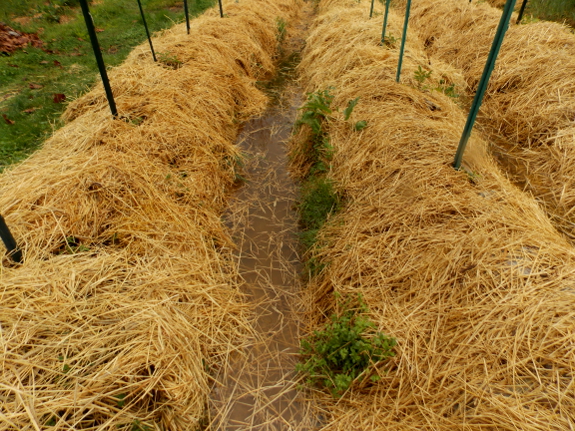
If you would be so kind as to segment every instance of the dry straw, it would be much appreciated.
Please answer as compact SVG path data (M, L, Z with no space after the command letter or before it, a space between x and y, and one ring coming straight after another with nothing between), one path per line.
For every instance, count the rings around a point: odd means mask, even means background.
M0 344L1 348L0 407L0 430L80 429L189 430L202 425L213 372L225 365L229 353L241 347L250 331L250 315L237 288L237 270L228 247L230 241L220 218L228 193L235 180L238 151L233 145L241 121L263 111L267 101L254 82L271 76L276 48L277 17L288 21L294 6L291 1L272 3L256 0L225 4L227 17L221 20L214 9L194 21L189 37L181 24L157 37L154 44L167 61L155 65L144 45L136 49L122 66L109 73L122 120L111 119L101 85L70 105L65 115L69 123L50 138L41 150L0 177L0 208L24 249L25 265L14 267L5 260L1 271Z
M481 109L479 122L501 148L493 147L516 182L534 194L546 208L557 227L571 239L575 239L575 219L571 209L575 206L575 141L566 139L575 124L575 36L568 27L555 23L542 21L518 26L512 23L506 36ZM455 0L433 1L425 0L414 6L412 23L421 34L421 46L425 46L430 56L452 64L462 72L473 94L481 75L501 12L487 4L478 4Z
M344 209L321 230L317 257L328 266L310 284L310 314L318 324L333 306L332 290L346 294L362 293L379 330L398 338L397 357L376 367L380 382L354 385L339 401L317 391L315 395L323 404L327 430L503 430L566 430L575 427L575 251L556 231L536 203L502 176L477 133L472 139L464 160L468 171L455 171L450 164L466 119L462 111L451 99L437 91L416 89L413 83L397 84L392 80L398 50L380 48L387 56L374 49L379 33L368 21L365 7L332 1L325 5L308 41L300 70L313 91L334 85L334 105L342 109L350 99L361 97L349 122L334 119L326 127L336 151L330 175L346 202ZM363 28L366 35L350 44L350 28ZM354 131L353 122L365 119L369 126L360 132Z

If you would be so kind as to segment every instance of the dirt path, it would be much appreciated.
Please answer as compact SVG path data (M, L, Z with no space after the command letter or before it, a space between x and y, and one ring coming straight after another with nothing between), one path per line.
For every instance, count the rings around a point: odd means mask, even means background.
M301 392L297 390L295 367L299 347L300 273L300 258L298 254L297 217L294 207L297 186L289 176L286 144L302 100L302 91L295 81L295 69L312 14L311 6L306 3L299 20L292 25L285 41L278 76L270 85L271 106L263 116L247 123L237 143L248 156L245 171L248 180L238 191L230 205L228 220L235 241L238 247L238 265L245 282L243 288L257 316L253 343L243 353L230 358L230 368L220 377L213 394L213 409L216 413L209 426L219 430L305 430L317 427L317 422Z

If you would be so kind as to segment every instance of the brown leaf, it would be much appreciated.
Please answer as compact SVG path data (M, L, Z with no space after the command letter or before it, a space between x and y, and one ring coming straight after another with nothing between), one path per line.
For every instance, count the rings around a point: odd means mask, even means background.
M43 88L43 86L39 84L31 83L29 84L29 88L34 90L35 89L39 89Z
M41 61L40 64L48 64L49 62L45 60L43 61Z
M65 101L66 99L66 98L65 94L59 93L57 93L53 95L53 99L54 103L61 103Z
M9 55L10 54L18 49L22 49L28 45L32 45L33 47L42 48L42 43L37 34L29 33L21 33L16 31L3 23L0 23L0 51Z
M95 31L98 33L103 32L106 30L102 28L95 28Z
M14 121L9 119L6 114L2 114L2 118L3 117L5 122L9 125L14 125L15 123Z
M60 62L56 60L53 61L55 62L53 62L55 66L62 68L62 66Z
M28 114L32 114L37 110L42 109L38 107L34 107L34 108L27 109L23 111L24 113Z

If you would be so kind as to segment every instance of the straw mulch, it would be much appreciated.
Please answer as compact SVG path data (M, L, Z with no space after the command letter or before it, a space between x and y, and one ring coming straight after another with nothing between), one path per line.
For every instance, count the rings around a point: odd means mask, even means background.
M241 121L265 110L266 99L254 84L271 76L277 44L277 17L288 20L295 5L290 1L273 4L259 0L225 4L227 19L220 19L214 9L194 21L190 37L181 24L155 39L156 49L182 62L176 70L168 64L153 64L145 44L135 50L123 65L109 73L122 120L111 119L101 85L71 104L65 115L69 121L31 158L0 176L0 208L23 249L25 264L15 267L5 258L1 270L0 346L3 353L0 381L0 430L80 429L191 430L203 425L213 373L224 365L230 352L241 347L250 331L250 313L237 289L237 268L229 251L230 241L220 218L229 191L235 182L239 152L233 145Z
M575 36L567 27L557 23L541 22L516 26L513 21L506 36L480 112L479 122L502 149L495 148L503 160L503 164L517 182L533 193L547 209L557 227L569 237L575 239L575 227L572 209L575 205L575 140L567 142L565 137L575 125ZM462 72L473 95L479 80L502 12L486 4L476 4L455 0L417 2L414 6L412 23L421 35L421 46L425 45L430 56L451 63Z
M356 41L351 44L348 30L357 21L363 21L366 34L371 31L364 8L333 1L325 5L308 41L300 69L312 91L334 85L334 105L342 109L350 99L361 97L349 122L334 119L326 126L336 153L329 174L346 200L345 208L322 228L316 257L328 266L309 284L311 323L322 324L319 314L328 315L334 304L332 292L363 295L378 329L398 339L397 356L388 362L375 366L381 381L354 385L339 401L316 391L315 396L323 402L327 430L484 430L488 429L563 430L575 427L575 251L555 230L539 206L502 176L478 135L471 140L465 160L468 172L453 170L451 163L466 118L459 107L441 93L425 91L388 79L395 69L396 49L387 49L391 61L366 56L375 51ZM360 132L354 131L353 122L366 119L368 127ZM340 64L363 57L347 70Z

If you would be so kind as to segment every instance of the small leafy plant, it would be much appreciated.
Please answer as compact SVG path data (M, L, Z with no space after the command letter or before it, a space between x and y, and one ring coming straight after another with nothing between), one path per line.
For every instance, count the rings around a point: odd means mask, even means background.
M157 52L157 57L158 61L167 67L175 70L181 67L183 63L179 60L177 56L168 52L164 53L159 52L158 54Z
M427 79L428 80L431 77L432 71L428 71L424 70L421 66L418 66L418 70L414 71L414 77L417 82L418 80L418 89L426 91L436 91L444 94L452 98L458 98L459 96L455 89L455 83L447 84L446 79L441 79L438 86L434 87L427 85L423 85Z
M418 88L421 89L422 85L426 80L430 78L432 71L425 71L419 64L418 68L419 69L414 72L414 77L418 83Z
M91 251L88 246L81 244L80 240L73 236L66 237L64 248L60 253L73 254Z
M303 125L309 126L311 130L311 154L309 154L312 162L312 167L311 174L328 171L327 166L333 157L334 153L334 147L329 143L329 138L323 126L327 122L331 120L334 112L330 107L334 97L331 93L332 87L327 88L329 89L308 94L307 101L301 109L303 113L295 124L296 130ZM348 121L352 113L360 98L358 97L349 101L347 107L343 110L344 121ZM359 121L354 124L354 130L359 131L367 127L367 121Z
M302 114L295 124L296 129L300 128L303 124L309 126L311 133L310 142L311 140L310 157L312 164L312 170L311 174L328 171L326 165L333 158L333 148L323 127L324 122L328 121L332 113L331 104L334 97L330 92L331 88L309 94L306 102L301 109Z
M452 98L458 98L459 96L456 91L455 88L455 84L453 83L449 85L447 85L446 81L442 78L439 83L440 84L439 86L435 88L435 90L443 93L448 96Z
M303 362L297 365L297 370L307 375L306 384L322 387L329 389L334 397L339 397L358 379L365 379L369 377L372 382L379 380L379 376L369 371L375 364L395 355L393 349L397 344L395 339L375 330L375 325L366 315L368 310L361 295L357 295L357 305L351 308L351 297L342 302L336 294L336 299L338 311L331 316L330 322L321 331L316 331L301 342L301 352Z
M395 45L402 39L398 38L397 38L390 33L390 34L384 36L383 45L390 47L395 47Z

